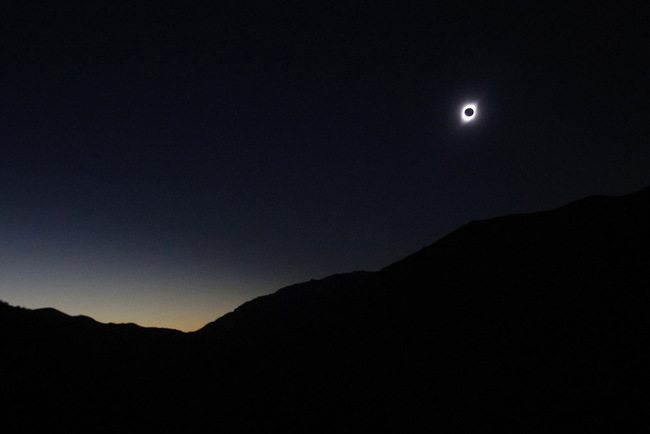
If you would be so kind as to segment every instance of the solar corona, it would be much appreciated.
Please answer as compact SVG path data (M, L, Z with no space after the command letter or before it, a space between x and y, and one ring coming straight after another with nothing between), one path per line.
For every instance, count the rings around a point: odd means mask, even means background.
M464 105L463 106L460 114L462 123L465 124L469 123L473 121L477 118L477 103L469 103Z

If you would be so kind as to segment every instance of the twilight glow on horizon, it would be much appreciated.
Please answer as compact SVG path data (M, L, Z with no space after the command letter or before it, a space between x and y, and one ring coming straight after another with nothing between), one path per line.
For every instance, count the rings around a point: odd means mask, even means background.
M606 9L602 22L584 19L585 9L566 2L558 15L525 2L509 5L415 2L368 8L367 2L274 2L240 1L217 8L210 2L162 2L155 7L137 2L109 2L100 8L92 2L13 3L1 16L3 66L0 79L0 301L29 308L51 307L71 315L86 315L102 322L128 322L193 331L252 299L292 284L358 270L376 271L432 243L471 220L548 209L593 194L620 195L643 188L650 182L649 107L646 103L647 73L638 66L647 63L646 23L638 13L617 21L610 18L625 8Z

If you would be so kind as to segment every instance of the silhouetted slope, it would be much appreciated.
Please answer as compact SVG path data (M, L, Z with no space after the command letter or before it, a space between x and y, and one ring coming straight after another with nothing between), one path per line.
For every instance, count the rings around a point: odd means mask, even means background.
M649 396L636 394L641 383L647 385L648 342L647 338L650 279L650 189L620 198L592 197L549 212L504 217L468 224L431 246L383 270L377 276L377 284L364 290L378 301L374 312L384 310L385 316L394 318L393 326L405 339L416 338L408 347L411 352L419 344L436 349L439 355L424 356L420 361L422 376L430 372L427 367L442 369L443 373L429 377L431 388L448 389L446 403L437 403L439 408L447 405L463 422L540 424L567 423L581 427L602 422L621 423L635 411L642 411ZM457 393L465 388L472 397Z
M236 312L243 336L251 336L250 325L256 325L260 339L239 341L249 356L243 364L253 379L258 377L278 414L284 404L305 416L305 425L330 407L332 428L346 420L398 429L406 423L433 428L517 425L520 429L565 424L583 428L601 423L622 423L635 412L642 412L649 401L640 384L647 385L648 335L650 240L650 189L623 197L591 197L552 211L504 217L469 223L438 242L366 278L350 290L340 292L335 303L319 305L307 317L318 317L318 327L296 313L297 306L283 303L280 294L259 300L255 310ZM281 328L265 328L257 316L267 305L270 311L285 311ZM238 328L219 320L201 333L239 337Z
M27 313L0 305L0 337L8 339L10 367L22 376L10 376L13 390L31 389L47 396L51 389L38 385L54 381L60 390L58 410L78 409L58 422L80 427L74 415L83 415L84 423L122 432L149 429L191 432L214 431L234 432L417 431L457 432L471 430L515 429L522 432L559 430L599 431L642 422L650 409L650 266L650 188L624 197L590 197L552 211L503 217L469 223L413 255L374 273L356 272L296 285L251 301L193 334L179 334L120 328L118 333L87 318L64 318L66 326L52 326L52 331L26 325L16 333L12 315L25 319ZM32 314L50 318L52 325L62 319L52 311ZM38 411L52 400L35 400Z
M361 283L366 281L374 273L361 271L334 275L321 280L313 280L283 288L272 294L260 297L245 303L234 311L205 326L195 333L199 335L209 335L213 338L227 339L231 332L236 332L239 339L244 332L249 336L246 340L262 340L272 336L278 336L298 324L311 330L316 327L329 316L329 311L336 308L346 296L346 292L352 290Z

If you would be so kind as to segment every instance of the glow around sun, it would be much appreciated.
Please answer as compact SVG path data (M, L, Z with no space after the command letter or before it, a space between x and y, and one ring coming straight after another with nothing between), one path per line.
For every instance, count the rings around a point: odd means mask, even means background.
M460 113L460 118L462 123L465 124L475 121L478 116L478 109L476 103L467 103L462 106Z

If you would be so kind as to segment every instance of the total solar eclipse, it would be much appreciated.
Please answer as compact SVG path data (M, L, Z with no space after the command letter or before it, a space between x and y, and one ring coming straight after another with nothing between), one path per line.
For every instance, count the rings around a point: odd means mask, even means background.
M477 105L474 103L470 103L464 105L461 110L461 121L464 123L468 123L475 120L477 117Z

